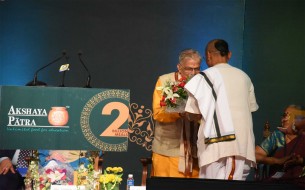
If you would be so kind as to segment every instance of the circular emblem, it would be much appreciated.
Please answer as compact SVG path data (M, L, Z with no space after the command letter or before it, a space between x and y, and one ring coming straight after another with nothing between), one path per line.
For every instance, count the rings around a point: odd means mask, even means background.
M111 100L116 100L121 101L128 105L130 97L128 91L118 90L107 90L99 93L95 95L90 99L86 103L81 113L80 123L83 134L90 144L99 149L105 151L114 151L118 152L127 151L128 143L128 137L101 137L101 131L97 132L96 126L89 126L98 120L101 116L96 113L101 114L101 110L107 104L111 103ZM102 119L99 123L95 123L94 125L98 125L99 130L103 131L108 127ZM118 138L120 139L120 143L110 143L113 141L118 142ZM94 121L89 121L91 116ZM113 108L114 112L117 109ZM127 115L126 122L127 122L128 117ZM128 122L127 125L128 128Z

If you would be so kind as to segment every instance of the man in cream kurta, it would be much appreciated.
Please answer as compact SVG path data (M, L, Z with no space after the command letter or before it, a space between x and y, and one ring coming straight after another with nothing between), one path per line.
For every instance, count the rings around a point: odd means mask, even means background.
M187 83L185 87L189 93L189 98L186 107L186 112L194 113L202 115L202 120L198 134L198 142L197 140L199 162L200 172L199 177L204 178L238 180L245 180L250 171L250 167L255 166L255 140L253 132L252 113L257 110L258 106L256 102L253 85L249 77L242 71L227 64L231 56L227 42L217 39L209 42L206 48L206 61L209 68L200 73L195 76Z

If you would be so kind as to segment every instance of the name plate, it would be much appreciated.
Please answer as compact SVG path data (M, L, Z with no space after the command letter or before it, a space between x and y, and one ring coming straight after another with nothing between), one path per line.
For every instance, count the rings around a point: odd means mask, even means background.
M86 190L85 187L86 186L82 186L68 185L51 185L51 186L50 190Z
M130 186L130 190L146 190L146 186Z

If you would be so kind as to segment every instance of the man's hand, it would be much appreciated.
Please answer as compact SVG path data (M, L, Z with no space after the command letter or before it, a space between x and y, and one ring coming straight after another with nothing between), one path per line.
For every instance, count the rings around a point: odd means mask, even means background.
M49 157L49 160L54 159L61 162L65 162L66 161L65 157L61 154L55 151L53 151Z
M190 121L199 121L202 117L202 115L200 114L195 114L187 112L182 112L184 113L180 113L179 115L184 118Z
M15 171L12 163L10 159L8 158L3 160L2 160L0 164L0 176L1 174L3 175L7 174L10 170L11 172L14 173L15 173Z

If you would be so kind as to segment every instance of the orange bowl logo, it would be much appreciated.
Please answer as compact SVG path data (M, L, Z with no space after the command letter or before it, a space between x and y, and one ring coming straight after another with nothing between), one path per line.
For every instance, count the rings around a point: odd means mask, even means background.
M49 111L48 118L49 123L54 126L63 126L67 124L69 119L69 115L67 110L66 107L51 107L53 108Z

